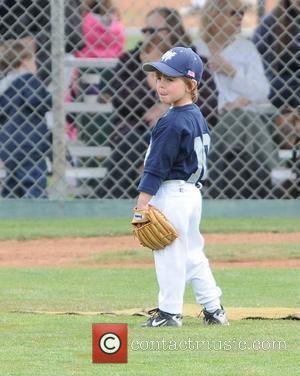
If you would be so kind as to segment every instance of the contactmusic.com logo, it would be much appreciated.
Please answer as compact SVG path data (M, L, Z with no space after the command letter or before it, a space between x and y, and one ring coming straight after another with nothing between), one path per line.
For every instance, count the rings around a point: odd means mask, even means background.
M128 324L92 324L92 334L93 344L92 359L93 363L128 363Z

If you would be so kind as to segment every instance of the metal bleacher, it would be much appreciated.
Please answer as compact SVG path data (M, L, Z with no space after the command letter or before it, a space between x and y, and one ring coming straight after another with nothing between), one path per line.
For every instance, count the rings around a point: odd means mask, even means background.
M112 152L110 147L101 145L93 146L86 145L82 139L75 143L70 143L68 146L68 150L72 159L80 162L74 167L69 167L66 171L66 179L78 179L80 185L84 186L84 190L86 193L88 187L86 183L87 179L102 179L107 173L107 169L101 166L101 162ZM100 71L103 69L112 69L117 63L118 59L108 58L76 58L70 55L65 58L65 67L71 69L76 68L81 70L85 70L90 73L82 74L82 79L86 78L97 84L101 80L101 75ZM113 107L111 102L100 103L96 97L93 101L89 101L85 99L73 102L65 103L65 109L66 113L71 113L79 115L84 113L89 114L109 114L113 112ZM93 159L97 161L97 166L86 166L80 161L85 160L93 160ZM92 192L87 193L92 195Z

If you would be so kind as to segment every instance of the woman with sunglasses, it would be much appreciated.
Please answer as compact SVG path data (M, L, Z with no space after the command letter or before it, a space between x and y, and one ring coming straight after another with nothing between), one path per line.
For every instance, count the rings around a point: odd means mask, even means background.
M181 17L177 10L173 8L163 7L156 7L149 11L146 16L145 21L146 25L141 30L145 37L148 38L151 33L158 32L163 36L168 37L170 43L173 47L180 46L191 47L192 41L190 37L186 31Z
M273 155L274 147L267 126L261 120L261 114L268 105L269 83L265 75L261 59L253 43L240 35L243 18L246 10L245 6L241 0L211 0L206 2L201 15L201 38L196 44L198 53L207 57L209 69L213 75L218 91L218 113L219 121L212 133L212 148L210 176L211 186L209 193L214 197L257 198L266 196L270 188L270 172L273 165Z

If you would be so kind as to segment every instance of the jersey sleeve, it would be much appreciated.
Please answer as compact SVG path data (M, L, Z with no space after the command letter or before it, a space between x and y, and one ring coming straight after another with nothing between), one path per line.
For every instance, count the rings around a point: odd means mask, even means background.
M181 137L181 133L174 124L167 123L164 118L161 118L152 133L152 136L148 151L145 160L144 173L138 188L139 192L144 192L155 195L163 180L165 180L178 155L180 146Z
M144 173L142 178L138 187L138 191L147 193L151 195L155 195L159 188L162 182L162 178L159 177L155 175L148 173Z

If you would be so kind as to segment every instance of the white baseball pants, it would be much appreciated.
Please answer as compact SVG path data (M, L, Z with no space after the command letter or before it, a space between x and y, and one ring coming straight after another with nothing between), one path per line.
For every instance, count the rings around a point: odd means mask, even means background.
M202 204L202 196L200 190L194 185L181 180L171 180L163 183L155 196L151 199L150 204L160 209L175 227L178 233L179 237L163 250L154 251L155 266L157 278L159 286L159 309L166 312L175 314L180 313L182 315L184 294L186 283L191 283L195 295L196 301L210 311L220 308L220 302L221 290L216 284L207 259L204 253L204 240L199 230L199 226L201 218Z

